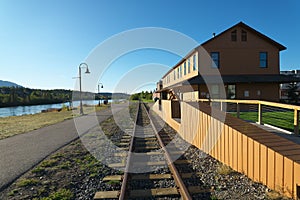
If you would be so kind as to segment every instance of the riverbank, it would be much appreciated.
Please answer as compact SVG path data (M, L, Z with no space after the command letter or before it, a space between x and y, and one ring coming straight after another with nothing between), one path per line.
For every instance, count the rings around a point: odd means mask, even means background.
M2 139L10 137L15 135L24 133L44 127L50 125L61 122L68 119L72 119L74 117L78 116L79 114L75 112L66 110L63 110L59 112L53 112L39 113L31 115L13 116L0 118L0 139ZM95 111L95 109L93 108L96 108L96 112L97 111L108 107L106 106L103 106L99 107L84 107L84 111L85 113L89 113Z

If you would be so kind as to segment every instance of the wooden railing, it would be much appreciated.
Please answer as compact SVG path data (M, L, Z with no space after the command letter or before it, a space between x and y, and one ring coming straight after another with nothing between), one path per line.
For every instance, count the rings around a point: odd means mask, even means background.
M245 100L225 99L199 99L196 101L201 102L207 102L211 104L211 103L215 102L220 104L220 108L222 111L226 111L224 109L224 104L227 103L231 103L236 104L236 109L237 117L240 118L240 105L243 104L248 104L257 105L258 107L258 119L257 123L262 124L262 107L263 105L268 106L287 109L293 110L294 114L294 124L293 122L294 128L294 134L300 135L299 134L299 116L300 106L293 105L280 103L272 102L257 100Z

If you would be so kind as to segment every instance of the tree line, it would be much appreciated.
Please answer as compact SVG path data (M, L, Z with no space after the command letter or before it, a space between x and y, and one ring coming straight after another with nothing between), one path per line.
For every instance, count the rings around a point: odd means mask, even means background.
M33 89L21 87L0 87L0 107L22 106L33 105L51 104L69 102L73 100L79 100L80 98L79 91L74 92L71 90L58 89L52 90ZM92 100L107 99L111 99L113 94L111 93L101 93L101 95L96 93L86 92L82 92L82 100ZM126 98L129 96L121 93L114 94L114 98ZM72 95L74 95L74 99L72 99Z
M130 100L143 100L141 101L145 100L150 101L148 100L153 100L153 94L150 90L150 92L146 91L141 91L143 92L133 94L130 96Z
M33 105L48 104L57 103L61 103L69 101L72 99L72 91L70 90L64 90L60 89L54 90L48 90L34 89L19 87L0 87L0 107L16 106Z

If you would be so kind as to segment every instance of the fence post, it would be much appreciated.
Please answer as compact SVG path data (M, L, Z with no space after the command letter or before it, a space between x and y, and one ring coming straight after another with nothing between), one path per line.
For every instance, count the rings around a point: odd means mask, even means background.
M258 124L262 124L262 108L261 103L258 103Z
M299 111L296 109L294 109L294 134L298 135L299 133Z
M240 105L241 104L237 103L237 118L240 118Z

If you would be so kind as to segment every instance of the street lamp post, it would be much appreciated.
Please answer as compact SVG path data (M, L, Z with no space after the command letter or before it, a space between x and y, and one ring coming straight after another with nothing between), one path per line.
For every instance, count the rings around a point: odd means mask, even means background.
M80 95L80 115L81 115L85 114L83 113L82 98L82 92L81 77L81 68L86 68L86 72L84 73L89 74L90 72L88 66L86 63L81 63L79 66L79 79ZM81 66L84 65L86 66Z
M99 102L98 104L100 107L101 103L100 90L100 84L102 89L103 88L103 84L102 83L98 83L98 88Z

